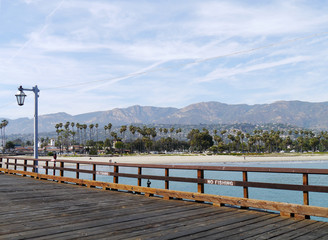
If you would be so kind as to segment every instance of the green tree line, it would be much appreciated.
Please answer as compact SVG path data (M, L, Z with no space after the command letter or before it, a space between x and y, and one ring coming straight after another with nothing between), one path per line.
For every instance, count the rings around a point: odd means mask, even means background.
M170 128L127 125L123 125L113 130L113 125L109 123L100 129L98 124L84 124L69 122L64 123L59 123L55 125L57 136L57 146L67 150L69 146L74 145L82 146L88 152L96 153L100 150L107 152L112 152L116 150L130 152L152 152L150 151L165 152L181 151L198 152L211 151L215 153L232 153L236 152L245 153L253 153L293 152L317 151L324 152L328 151L328 135L327 131L323 131L316 133L309 130L266 130L256 129L251 132L246 132L241 130L235 129L224 130L214 129L209 130L205 128L201 129L190 129L187 133L181 128L170 127Z

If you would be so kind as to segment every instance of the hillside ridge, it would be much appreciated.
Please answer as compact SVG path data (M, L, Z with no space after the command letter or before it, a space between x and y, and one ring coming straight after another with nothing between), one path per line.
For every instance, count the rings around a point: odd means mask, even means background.
M278 101L268 104L257 104L253 105L241 104L229 104L212 101L195 103L182 108L145 106L136 105L125 108L115 108L111 110L92 112L75 115L71 115L63 112L43 115L39 116L39 132L50 132L55 131L54 125L61 122L63 123L70 122L85 124L98 123L100 128L109 123L115 126L134 124L183 124L187 125L196 124L214 124L249 123L253 124L276 123L288 124L300 127L314 129L328 129L328 102L318 102L314 103L295 100L296 101ZM33 133L33 119L23 118L11 120L7 119L9 123L6 129L6 134L27 133Z

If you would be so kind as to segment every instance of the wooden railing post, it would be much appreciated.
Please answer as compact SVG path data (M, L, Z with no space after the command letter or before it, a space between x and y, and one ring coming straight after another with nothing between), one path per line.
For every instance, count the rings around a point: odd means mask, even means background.
M308 191L303 191L303 204L305 205L309 205L309 195ZM308 175L307 173L303 173L303 185L308 185Z
M142 178L138 178L138 186L142 186ZM138 175L141 175L142 173L142 167L138 167Z
M248 187L244 186L243 188L244 198L249 198L249 196ZM248 180L248 176L247 171L243 171L243 182L247 182Z
M243 188L243 192L244 198L249 198L249 196L248 187L244 186ZM243 176L243 182L247 182L248 180L248 176L247 171L244 171L242 172ZM245 207L241 206L241 209L248 209L248 207Z
M119 166L115 165L113 167L113 173L114 173L113 179L113 183L118 183L118 176L114 174L117 174L118 174L119 170ZM111 190L116 191L118 190L114 188L110 188L112 189Z
M94 171L93 176L93 181L96 181L96 164L93 164L93 173Z
M303 205L309 205L309 195L308 191L303 191ZM307 173L303 173L303 183L304 187L306 184L307 186L309 182L308 181L308 175ZM306 215L305 216L306 219L310 219L310 216Z
M32 172L36 172L36 160L33 160L33 168Z
M27 171L27 160L24 159L24 171Z
M79 179L79 174L80 164L78 163L76 163L76 179Z
M197 178L200 179L204 179L204 170L198 169L197 172ZM198 193L204 193L204 183L198 183Z
M54 161L53 164L53 176L57 175L56 174L56 161Z
M169 169L167 168L165 168L165 177L169 177ZM169 189L169 181L167 180L165 180L165 189Z
M169 168L165 168L165 177L169 177ZM169 189L169 180L165 180L165 189ZM168 195L164 195L163 198L164 200L168 200L171 199Z
M6 169L9 169L9 158L7 158L6 165Z
M14 170L17 170L17 159L14 160L15 165L14 166Z
M63 177L64 175L64 169L63 171L64 166L64 162L60 162L60 169L61 167L60 172L60 176Z
M137 184L138 186L142 186L142 178L138 177L137 180ZM138 174L139 176L142 175L142 167L138 167ZM139 192L135 191L136 194L142 194Z
M114 174L118 174L119 170L119 166L115 165L114 168ZM118 176L116 176L114 175L113 179L113 183L118 183Z
M4 158L0 157L0 168L2 168L2 159Z
M27 160L24 159L24 164L23 171L27 171ZM26 176L24 173L23 176Z
M199 193L204 193L204 183L198 182L197 187L198 194ZM197 172L197 176L198 180L204 179L204 170L198 169ZM202 203L205 201L197 201L196 202Z
M46 167L45 174L48 175L48 173L49 161L46 161Z
M60 177L64 177L64 168L63 170L64 166L64 162L60 162ZM60 181L60 183L63 183L65 181Z

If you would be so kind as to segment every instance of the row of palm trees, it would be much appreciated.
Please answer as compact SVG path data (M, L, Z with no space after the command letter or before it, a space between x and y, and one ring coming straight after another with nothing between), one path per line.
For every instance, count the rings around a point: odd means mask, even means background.
M76 144L84 146L94 145L111 147L113 141L125 143L122 146L133 151L161 151L165 150L170 151L185 149L192 149L189 147L198 146L202 146L196 141L205 141L198 137L193 139L188 137L194 129L189 131L185 129L172 127L168 128L127 125L123 125L113 131L113 125L109 123L103 127L104 132L99 128L99 124L84 124L69 122L64 123L59 123L55 126L59 143L65 146ZM220 131L215 129L210 131L205 128L203 128L199 136L203 134L209 135L213 141L203 145L213 152L267 152L294 151L298 152L311 151L328 151L328 132L315 133L308 130L268 130L256 129L252 132L246 132L236 129L221 129ZM203 151L205 149L198 149Z
M85 145L87 141L99 141L99 123L93 124L83 124L71 122L66 122L65 124L59 123L55 125L57 136L68 134L66 135L72 139L71 143L77 143L83 145ZM132 125L129 126L125 125L121 126L118 132L112 131L113 124L109 123L104 126L104 133L105 139L108 137L116 140L121 139L119 140L125 139L125 134L128 129L134 137L137 132L141 136L146 137L150 137L154 138L157 136L156 127L145 127L147 126L140 127ZM181 128L176 129L173 127L169 128L160 128L158 129L161 134L168 134L171 138L174 133L177 134L182 132Z
M125 142L123 143L131 142L137 139L142 139L142 145L138 141L131 145L135 145L138 151L142 151L146 149L150 151L152 146L155 139L158 135L156 127L152 127L142 126L142 127L131 125L130 126L124 125L114 131L112 130L113 126L111 123L109 123L103 127L104 131L99 130L99 124L83 124L71 122L66 122L65 124L61 123L57 123L55 126L57 135L57 145L66 147L68 150L68 146L76 144L84 146L89 146L100 145L111 148L113 146L113 142ZM172 138L174 134L177 135L182 132L181 128L176 129L173 127L169 128L160 128L158 129L160 136L167 135ZM126 133L129 129L129 137L126 136ZM99 134L100 136L101 141L99 141ZM168 144L171 146L174 144ZM131 149L132 152L135 149Z

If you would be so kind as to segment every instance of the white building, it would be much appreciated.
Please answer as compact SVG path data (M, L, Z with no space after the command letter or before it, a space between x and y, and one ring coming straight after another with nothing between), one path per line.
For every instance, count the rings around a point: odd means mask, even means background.
M50 139L50 142L49 146L55 146L55 144L56 140L54 139Z

